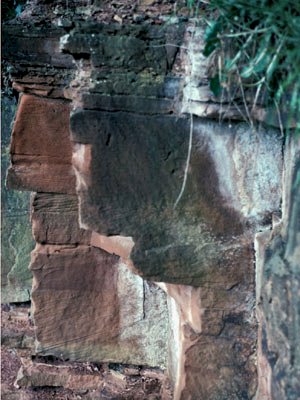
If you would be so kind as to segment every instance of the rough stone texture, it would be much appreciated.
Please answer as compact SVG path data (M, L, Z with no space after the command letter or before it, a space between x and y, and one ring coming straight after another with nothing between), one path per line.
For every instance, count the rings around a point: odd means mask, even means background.
M203 41L203 32L185 24L153 19L151 23L123 24L123 16L112 16L117 24L100 24L94 7L93 19L65 25L66 29L49 29L49 36L37 29L36 39L38 51L33 53L34 79L42 77L45 68L46 86L50 84L49 69L45 67L51 54L58 55L58 39L61 34L61 48L66 58L59 58L63 72L51 86L51 90L27 84L30 48L28 31L17 47L25 51L16 61L17 69L13 76L15 88L37 94L36 89L48 97L66 97L72 101L71 125L73 145L72 163L76 174L80 229L77 225L74 180L70 187L57 184L34 190L56 192L56 195L38 194L33 201L34 211L32 218L35 238L39 242L33 255L35 319L41 352L61 353L73 359L120 359L116 352L120 345L122 361L164 365L159 349L168 342L157 334L165 327L162 292L126 269L158 283L168 294L170 321L168 371L175 385L175 400L199 400L252 399L255 393L257 381L255 367L256 340L254 262L254 234L259 230L268 229L281 209L282 140L277 132L260 127L256 131L243 123L219 124L198 117L242 119L241 114L232 109L223 113L223 104L208 91L207 65L199 54ZM259 385L268 387L268 376L262 384L264 371L260 368ZM187 167L187 177L182 197L178 200ZM121 256L127 267L118 258L103 252L100 248ZM12 27L7 33L11 41L18 28ZM71 158L68 150L64 172L70 167ZM186 167L190 140L192 157ZM55 101L45 99L47 111ZM41 67L37 65L37 54L41 56ZM61 88L72 78L63 94ZM54 132L53 121L49 120L48 125ZM73 319L79 320L71 331ZM145 327L149 334L140 336ZM22 56L27 67L22 69ZM19 111L24 123L24 110ZM264 335L263 324L258 333ZM267 316L269 307L262 311ZM262 358L262 345L258 354ZM268 356L263 360L268 366Z
M70 108L68 103L57 100L44 99L30 95L22 95L20 101L12 133L11 152L11 166L8 172L7 183L10 188L16 188L26 190L31 190L48 192L69 193L74 192L75 182L75 178L71 163L71 144L69 138L69 118Z
M67 244L71 245L84 244L90 244L91 232L80 228L78 222L78 201L77 196L73 195L54 193L35 193L32 197L32 214L31 218L33 235L36 242L43 244Z
M261 375L266 375L259 388L257 399L273 399L277 400L284 399L295 400L299 398L300 388L300 355L299 351L300 313L299 297L300 291L299 275L300 271L300 212L299 208L300 200L300 146L299 137L291 136L286 141L285 152L284 197L283 218L281 224L274 225L272 232L257 237L259 286L257 295L258 301L258 315L261 328L260 337L260 363Z
M165 24L161 26L138 24L131 25L83 23L61 39L61 47L63 52L72 54L79 67L76 72L74 81L70 83L70 87L65 91L65 95L73 100L74 108L78 103L85 108L92 109L113 111L122 110L137 113L156 114L173 113L177 106L175 99L179 96L182 79L179 73L180 67L178 56L178 49L183 39L184 29L184 24Z
M127 266L120 261L119 257L111 255L98 248L97 235L79 228L77 199L74 195L47 193L36 193L32 199L32 223L34 236L38 244L32 255L30 267L33 273L34 280L32 293L33 313L36 328L37 350L40 354L58 356L73 360L90 361L103 361L164 367L166 363L166 353L168 320L166 298L161 289L148 284L128 270ZM107 238L108 243L114 240Z
M255 369L255 343L256 333L254 328L253 300L248 288L244 289L239 285L227 290L220 285L209 285L196 288L190 286L166 284L165 289L171 299L170 315L171 327L170 348L171 350L169 372L175 384L175 399L229 399L244 399L252 398L256 391Z
M31 320L29 305L10 305L6 304L1 306L1 399L8 400L46 400L53 399L76 400L80 399L89 400L117 399L122 400L143 400L156 399L171 400L172 396L170 385L161 369L134 365L123 365L112 363L73 362L50 356L37 356L34 350L34 327Z
M7 24L3 30L2 40L5 45L5 60L12 64L9 69L13 82L13 87L17 90L24 93L29 93L41 96L53 98L64 98L63 91L73 73L75 65L71 57L60 52L60 37L65 33L64 29L53 24L50 26L32 26L32 21L38 17L35 13L24 23ZM46 15L44 10L41 14L44 23Z
M72 359L123 362L130 362L155 366L164 366L166 362L166 332L168 323L165 296L161 290L151 285L144 284L142 280L128 271L117 259L90 245L91 232L79 228L77 199L73 194L75 190L75 179L71 163L71 144L69 134L69 105L67 101L52 99L63 95L56 95L60 82L60 76L57 72L52 82L46 67L48 57L40 57L40 62L45 66L38 71L30 71L30 65L38 63L34 57L31 61L27 50L31 44L26 32L23 40L17 41L16 47L24 50L16 61L17 69L14 76L15 88L29 92L21 97L13 132L13 139L11 148L12 162L8 177L10 186L39 191L32 198L32 223L34 239L39 243L33 255L31 266L34 277L33 296L33 312L36 328L39 351L44 354L53 354ZM37 29L33 35L37 43L37 54L42 54L44 50L50 54L56 51L57 40L56 31L49 31L49 37L45 37L45 33ZM45 84L50 91L38 92L41 87L27 85L28 74L32 73L32 82L39 81L39 73L43 74L45 70ZM80 268L90 266L91 273L86 275L83 282ZM61 66L66 69L71 67L66 56ZM108 302L111 312L108 317L103 298ZM13 29L8 32L10 46ZM97 271L99 282L94 278ZM46 274L42 275L45 264ZM38 94L49 98L37 97ZM53 68L60 67L54 63ZM23 61L26 67L22 70ZM84 281L86 290L82 287ZM106 324L102 322L107 317ZM95 319L90 315L97 315ZM21 77L19 82L18 73Z
M102 234L132 236L135 243L131 257L135 266L146 279L195 285L220 281L229 286L241 281L252 281L251 267L238 268L241 260L248 259L251 265L252 230L256 223L266 223L272 212L278 211L280 202L281 144L278 136L261 129L254 138L243 124L236 125L233 129L210 122L195 119L192 152L187 183L182 198L174 210L174 206L181 187L186 159L188 143L189 121L183 118L158 116L154 117L140 116L123 113L106 113L97 111L79 111L71 117L72 139L81 144L75 148L73 163L77 171L77 189L80 199L80 215L82 225ZM268 163L270 170L264 167ZM259 173L260 180L255 179Z
M254 314L254 232L271 223L272 214L280 210L282 159L282 140L277 132L260 127L256 131L244 124L223 125L191 116L178 115L179 110L197 115L215 117L219 115L221 106L216 101L214 114L200 114L191 108L190 85L200 86L195 77L196 65L192 63L193 70L186 73L183 100L181 104L182 62L189 65L183 52L174 53L170 71L162 64L155 64L155 54L148 55L153 58L153 72L165 89L157 89L146 80L139 80L133 47L138 45L132 38L128 38L128 28L111 28L106 42L118 47L119 58L113 63L103 39L103 30L84 26L84 30L75 30L62 41L63 49L77 57L81 51L85 54L86 63L83 71L76 74L67 95L72 98L75 110L71 117L73 148L73 165L76 171L77 190L80 200L80 224L102 235L119 235L132 238L134 243L130 256L135 269L142 277L159 282L168 294L170 303L169 373L175 385L175 399L251 399L256 393L256 324ZM177 205L177 200L184 178L189 140L192 133L191 155L185 189ZM207 108L214 99L211 95L204 98L202 106ZM173 109L166 115L169 98L173 99ZM157 116L153 105L158 101L161 111ZM139 86L143 86L146 99L140 97ZM124 55L118 43L122 43L127 51ZM151 96L156 96L156 102L148 103ZM133 37L140 35L133 28ZM140 99L130 106L131 99ZM132 64L126 57L132 55ZM117 65L118 73L112 71ZM181 284L199 286L194 288Z
M88 371L80 375L69 366L57 366L35 363L26 360L26 362L19 371L15 384L18 387L63 387L66 389L77 390L99 390L103 387L103 382L99 373L92 373Z
M119 263L118 257L112 256L97 248L82 245L74 246L38 246L32 255L31 269L34 276L34 283L32 295L34 306L34 316L39 354L53 354L75 360L122 362L132 364L141 364L164 367L165 363L167 322L166 317L166 304L161 290L145 283L137 276L129 272L125 265Z
M154 280L168 292L170 306L169 373L175 385L175 399L251 399L256 391L255 353L256 347L256 324L254 316L254 259L253 236L255 230L270 223L272 213L279 211L281 197L282 143L278 133L260 128L255 132L244 124L222 125L197 118L176 115L182 106L175 102L181 96L180 55L176 54L170 70L155 61L156 53L148 55L153 58L153 71L165 89L158 91L145 79L143 89L147 102L137 90L142 83L136 75L138 64L135 63L134 40L128 38L128 28L111 28L110 35L116 35L106 41L114 47L123 42L127 51L124 56L120 49L120 59L112 63L107 46L103 41L103 28L99 26L97 31L85 26L85 32L75 30L62 41L63 49L77 57L81 51L90 58L82 72L76 74L68 92L75 108L71 118L72 139L75 143L72 161L76 171L77 191L80 201L80 225L103 235L119 235L133 238L134 246L129 256L137 273L146 279ZM153 107L148 105L152 94L160 102L173 97L173 112L166 116L165 102L159 105L161 113L156 115ZM191 130L193 135L191 156L186 184L181 200L175 204L183 182ZM139 99L139 103L129 107L132 98ZM127 58L127 53L132 55L132 65ZM110 70L118 66L118 75ZM195 288L181 284L199 286ZM133 29L134 38L138 33Z
M220 121L233 120L240 120L245 121L254 126L258 120L270 126L282 129L281 125L288 126L295 128L297 123L292 120L284 110L281 110L281 115L279 116L275 106L271 107L267 107L262 96L259 96L255 101L256 91L251 88L243 88L243 92L237 82L231 82L230 88L223 88L222 92L219 96L215 96L210 89L209 84L210 78L216 74L216 59L215 54L208 58L203 55L203 51L205 46L205 31L207 26L204 21L198 20L197 23L190 23L186 31L185 39L181 48L181 53L182 63L185 69L185 80L183 88L182 113L190 113L200 117L216 119Z
M30 227L29 214L29 195L25 193L8 191L5 186L5 173L9 163L9 153L10 131L16 108L15 100L6 96L2 96L2 111L1 128L2 132L1 151L1 167L2 171L1 182L1 249L1 303L18 302L25 302L30 299L31 279L31 275L28 268L30 261L30 252L34 246Z

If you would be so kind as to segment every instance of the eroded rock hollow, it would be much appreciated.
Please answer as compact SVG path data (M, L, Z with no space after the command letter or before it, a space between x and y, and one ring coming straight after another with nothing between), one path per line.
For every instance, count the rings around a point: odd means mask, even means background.
M169 9L150 14L146 20L128 15L128 22L111 18L99 6L70 1L68 10L59 4L36 2L25 10L21 18L4 26L5 58L13 67L11 73L14 89L19 92L19 102L12 133L11 160L7 181L10 188L32 191L31 220L36 247L32 253L30 266L33 276L32 298L37 350L40 354L57 356L73 360L123 363L162 368L171 381L174 400L297 399L299 360L296 346L300 331L290 323L299 312L296 299L299 288L299 194L294 182L299 182L299 143L293 138L284 139L277 128L261 124L254 129L241 120L238 113L218 101L208 89L208 61L202 56L203 28L187 18L171 17ZM281 296L284 284L291 295L285 294L287 305ZM46 14L42 22L34 14L37 10ZM286 328L278 323L283 314L286 322Z

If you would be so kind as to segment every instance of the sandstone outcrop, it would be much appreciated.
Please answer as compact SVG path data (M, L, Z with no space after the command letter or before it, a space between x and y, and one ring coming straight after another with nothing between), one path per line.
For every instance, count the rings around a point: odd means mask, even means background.
M248 126L236 110L224 111L224 104L210 93L208 85L207 62L199 53L203 44L203 27L195 27L194 21L179 18L149 17L148 21L130 20L128 24L113 17L114 23L102 21L97 6L89 8L89 17L80 11L76 14L71 1L71 11L77 15L73 23L61 23L59 27L47 20L48 30L38 26L22 31L26 13L20 25L9 25L6 30L7 58L14 66L12 77L15 89L22 92L13 130L8 184L12 187L36 192L32 199L32 227L36 244L30 266L34 276L32 298L38 353L85 361L109 361L165 368L174 385L174 400L231 400L282 398L297 393L296 373L298 365L296 350L289 350L289 344L297 341L297 327L292 328L285 354L281 359L277 353L287 328L277 322L293 306L287 326L291 327L297 315L296 303L298 258L297 227L297 192L286 188L289 173L295 177L298 153L292 141L287 143L279 131L266 125ZM293 305L266 300L273 290L278 298L288 284ZM283 224L285 231L280 231L282 195L284 199ZM283 370L293 372L290 382L280 374ZM264 109L255 118L265 120ZM235 122L222 119L230 116Z
M38 352L45 355L49 354L73 360L121 362L129 364L139 364L165 368L168 320L166 298L161 289L145 282L128 270L118 256L108 254L98 247L97 241L92 244L92 232L79 228L78 217L78 200L75 194L75 174L71 165L72 151L69 129L70 104L68 100L59 98L58 89L60 82L56 76L53 83L54 88L48 93L36 92L36 86L26 86L25 94L21 95L13 129L11 147L11 164L7 180L8 186L38 192L32 195L32 231L37 244L32 256L30 267L33 275L32 299ZM49 37L37 38L41 45L36 45L35 50L39 53L40 61L46 71L48 57L42 51L52 55L56 34L50 32ZM27 59L30 55L26 52L23 61L26 66L23 79L27 82L28 76L31 72L31 65ZM62 59L67 61L64 67L67 72L69 67L68 57L61 55ZM24 41L14 44L24 51ZM40 81L36 73L30 81ZM54 67L58 68L62 65L58 60ZM9 29L7 42L10 43ZM19 89L19 83L13 86ZM29 45L30 40L24 40Z

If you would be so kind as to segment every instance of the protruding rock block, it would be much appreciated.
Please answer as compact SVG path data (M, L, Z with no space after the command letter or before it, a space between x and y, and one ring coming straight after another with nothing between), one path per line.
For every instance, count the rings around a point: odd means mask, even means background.
M32 255L31 269L34 277L32 297L38 347L40 354L61 356L73 360L105 361L165 367L166 363L166 355L168 322L166 297L162 290L154 285L148 285L139 277L133 274L117 256L108 253L99 248L104 240L104 248L113 253L123 245L124 240L103 237L79 227L77 199L74 195L47 193L36 193L32 200L32 216L33 234L38 244ZM127 240L125 244L123 259L127 259L126 249L131 242Z
M134 265L146 279L197 286L207 282L222 283L226 288L238 283L253 283L252 261L253 257L252 233L256 224L263 224L280 205L281 142L277 135L272 136L262 129L253 140L249 131L243 124L237 125L235 130L210 122L195 119L191 155L186 184L180 201L175 205L183 183L188 149L190 123L189 119L170 116L142 116L125 113L108 113L96 111L79 111L71 117L72 139L80 144L74 150L74 165L77 170L81 221L83 225L101 234L132 236L135 243L131 256ZM265 156L272 165L271 171L261 168ZM266 155L268 147L273 150L271 155Z
M30 95L23 95L20 100L13 129L11 147L11 166L8 172L8 176L7 181L10 188L15 188L21 190L61 193L74 193L75 185L75 176L71 164L71 157L72 153L71 144L69 136L69 121L70 107L68 103L60 100L45 99Z
M36 363L23 359L22 366L18 373L18 375L14 385L18 388L31 387L62 387L66 389L70 389L76 391L82 391L95 390L100 391L103 386L103 380L99 372L83 367L84 371L79 375L74 367L66 365L51 365L44 363Z
M159 283L175 301L170 310L171 324L169 370L175 385L175 399L251 399L255 394L257 381L255 361L256 325L254 313L254 257L253 234L257 228L270 223L272 213L279 210L281 194L281 140L277 132L268 132L261 127L255 134L245 124L236 124L233 128L194 118L136 115L123 112L110 113L97 111L80 110L71 116L72 138L75 142L73 160L77 178L77 190L80 200L81 223L99 234L131 236L134 243L130 257L138 273L145 278ZM192 135L190 160L187 167L189 139Z

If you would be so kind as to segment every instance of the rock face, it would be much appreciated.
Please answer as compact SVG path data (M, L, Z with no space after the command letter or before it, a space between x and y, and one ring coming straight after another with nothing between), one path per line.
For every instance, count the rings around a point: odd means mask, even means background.
M32 199L32 220L33 234L37 244L32 254L30 268L33 274L33 286L32 290L33 314L36 327L37 351L44 355L54 355L72 360L118 362L159 367L163 368L166 364L167 331L168 323L166 297L159 288L145 282L139 277L133 274L117 256L111 255L91 244L91 232L79 228L77 199L74 195L54 193L36 193Z
M299 138L289 137L286 142L283 205L283 218L281 224L275 224L271 233L265 233L257 236L257 249L259 258L258 269L258 312L260 324L260 339L259 343L261 380L257 399L298 399L300 391L300 373L299 336L300 322L299 291L300 245L299 239L300 225L300 212L299 208L300 200L299 184L300 168L300 145Z
M172 108L167 114L163 105L159 114L145 103L145 98L152 101L153 87L145 81L143 97L128 79L129 74L137 75L134 49L135 43L132 37L140 36L140 30L129 31L128 27L109 30L100 26L75 31L63 39L63 50L76 55L83 52L90 63L88 67L90 80L80 74L76 74L68 92L75 107L71 117L71 130L73 143L73 163L77 178L77 191L80 201L80 218L82 226L107 236L114 235L131 236L135 244L129 256L136 270L144 279L158 282L175 302L171 307L172 335L175 349L169 358L169 371L175 384L175 398L239 399L253 397L256 390L255 363L256 325L254 313L254 232L270 222L272 213L279 210L282 161L281 154L281 140L277 132L261 128L254 132L244 124L223 125L191 116L180 115L180 87L182 80L176 66L181 65L177 57L169 69L155 62L157 54L148 54L151 44L143 52L152 59L153 73L162 83L164 90L160 89L161 97L167 101L169 82L179 82L179 90L172 92ZM126 55L119 51L120 58L113 64L107 44L125 43ZM128 86L122 97L115 89L121 76L127 77ZM107 81L100 85L94 78L110 68ZM134 111L128 106L133 93L140 101ZM182 196L178 198L186 170L187 178ZM144 38L154 37L155 28L150 28ZM190 142L191 152L188 166L185 166ZM108 86L111 75L115 77L115 86ZM108 101L95 101L105 95ZM115 67L119 71L115 76L112 71ZM127 60L127 54L132 54L132 60Z
M73 360L131 363L165 368L173 383L175 400L231 400L296 398L298 363L296 347L298 310L296 306L298 256L297 231L297 190L293 189L290 203L287 188L284 192L283 231L278 231L276 220L281 218L282 187L291 175L298 182L289 166L289 159L296 160L298 153L291 144L283 146L283 139L278 131L263 126L253 127L241 122L218 122L207 118L224 117L221 103L209 92L206 61L198 54L203 42L203 30L194 28L193 23L155 18L151 22L119 23L103 23L96 8L92 7L91 20L78 14L75 26L65 21L59 29L48 21L48 30L36 27L22 31L22 24L7 26L7 57L15 66L12 76L15 88L22 92L13 131L11 154L12 163L8 175L9 186L37 192L32 199L32 229L37 244L33 253L30 267L34 277L32 297L38 351L42 354L60 356ZM291 302L280 300L284 287ZM230 112L226 115L238 120L242 117ZM278 357L280 346L285 353ZM286 379L287 371L292 371L291 377Z
M117 256L109 254L91 243L91 232L79 228L77 199L74 195L62 194L37 193L33 198L32 203L33 209L32 216L33 234L38 244L33 252L30 266L34 279L32 295L38 352L45 355L49 354L74 360L121 362L132 364L165 367L168 323L166 299L163 292L152 284L148 284L128 270L126 266Z
M28 268L30 261L30 253L34 246L30 226L29 193L13 192L7 190L5 186L5 172L9 164L9 153L10 129L16 110L16 105L15 100L7 96L2 96L2 110L1 129L2 133L1 152L1 166L2 170L1 185L1 222L2 226L1 231L1 299L2 303L17 302L25 302L30 300L31 281L32 281L30 272Z
M148 284L128 270L118 256L109 254L91 243L92 232L80 228L78 222L78 200L75 194L75 174L71 165L72 154L69 127L70 103L65 99L58 99L59 75L52 80L53 87L48 93L48 98L36 91L36 86L26 86L26 94L21 95L13 129L11 147L11 166L8 172L7 182L10 188L18 188L37 192L32 197L32 231L37 244L33 252L30 266L33 276L32 298L34 319L36 328L37 352L46 355L50 354L72 360L118 362L164 368L166 364L168 321L166 297L162 290L152 284ZM53 53L52 46L56 30L47 37L40 38L41 32L37 35L37 51L41 54L40 62L45 64L45 71L48 59L42 51ZM28 61L29 54L25 52L25 71L20 67L16 74L23 72L27 81L30 68ZM16 46L24 51L24 41L17 41ZM39 80L38 72L29 82ZM64 68L70 68L67 60ZM68 57L62 55L62 59L68 60ZM8 42L10 45L10 38L8 29Z

